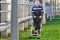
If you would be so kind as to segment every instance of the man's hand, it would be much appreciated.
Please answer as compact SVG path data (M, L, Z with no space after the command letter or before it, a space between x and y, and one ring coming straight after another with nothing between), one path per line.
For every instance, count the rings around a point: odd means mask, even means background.
M42 18L42 16L39 16L39 18Z
M36 16L33 17L36 18Z

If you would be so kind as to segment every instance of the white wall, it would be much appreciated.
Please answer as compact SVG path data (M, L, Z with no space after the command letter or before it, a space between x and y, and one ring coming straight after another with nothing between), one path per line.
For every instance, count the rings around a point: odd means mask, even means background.
M8 15L8 21L11 21L11 0L7 0L8 3L10 3L8 6L8 12L9 10Z

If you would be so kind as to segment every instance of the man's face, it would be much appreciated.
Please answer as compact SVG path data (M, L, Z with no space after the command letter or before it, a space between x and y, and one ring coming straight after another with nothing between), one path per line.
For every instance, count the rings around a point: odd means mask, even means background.
M39 1L35 2L36 7L37 6L41 5L40 4Z

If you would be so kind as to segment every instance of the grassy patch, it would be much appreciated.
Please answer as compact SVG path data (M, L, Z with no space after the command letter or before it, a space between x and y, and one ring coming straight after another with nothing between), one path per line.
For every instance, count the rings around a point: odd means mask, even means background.
M59 20L60 16L54 16L56 17L52 20L54 21L51 21L47 20L46 25L45 23L42 27L41 36L42 37L38 40L60 40L60 18ZM39 39L29 39L30 34L31 36L31 30L30 32L31 28L32 27L34 27L30 25L27 29L26 27L24 31L19 31L19 40L37 40ZM8 35L8 40L10 39L10 32Z
M41 39L40 40L60 40L60 18L59 20L60 16L56 16L53 20L54 21L51 21L47 20L47 23L43 25L41 33ZM29 29L30 31L30 27L28 28L24 31L21 32L21 30L19 34L21 34L19 36L20 40L37 40L39 39L28 39L30 35L29 36L30 32Z

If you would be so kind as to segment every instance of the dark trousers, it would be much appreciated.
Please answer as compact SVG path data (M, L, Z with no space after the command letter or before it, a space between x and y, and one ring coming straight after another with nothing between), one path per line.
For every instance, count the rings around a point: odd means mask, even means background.
M33 24L35 28L35 30L40 30L41 26L41 22L42 18L33 18Z

